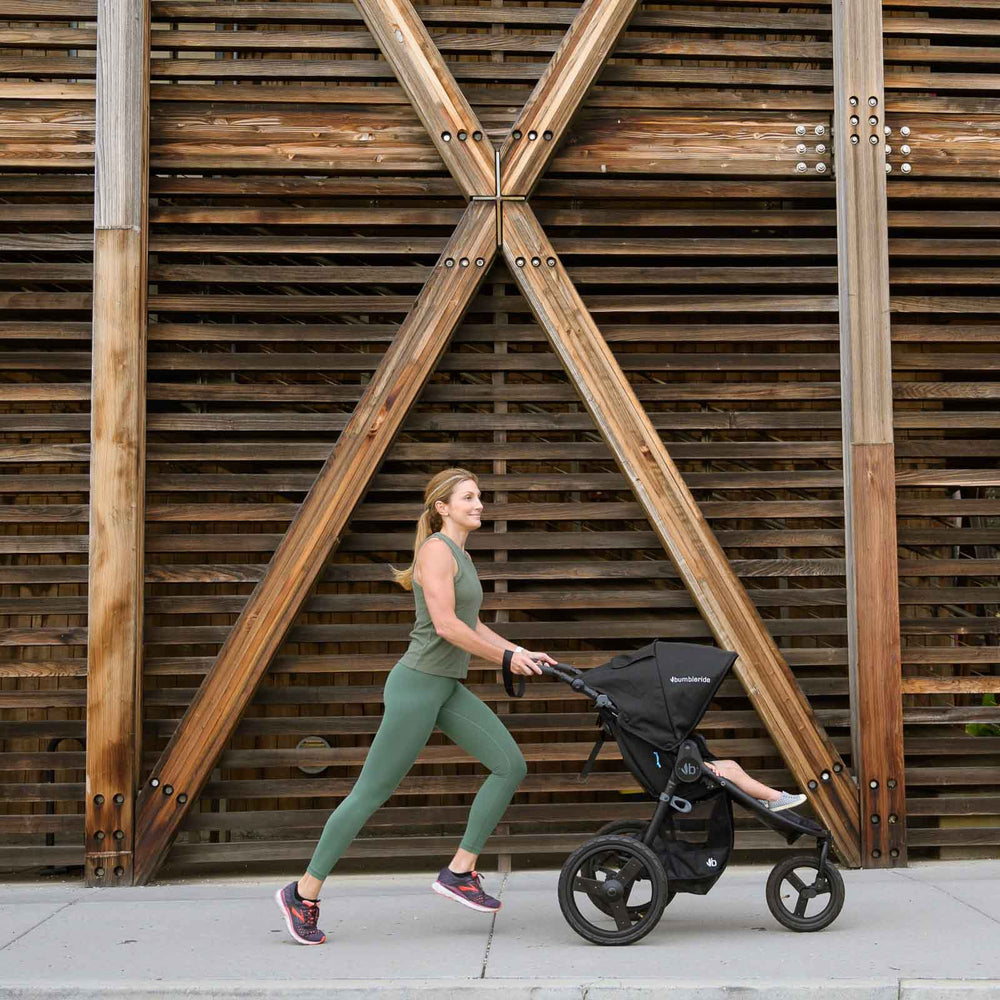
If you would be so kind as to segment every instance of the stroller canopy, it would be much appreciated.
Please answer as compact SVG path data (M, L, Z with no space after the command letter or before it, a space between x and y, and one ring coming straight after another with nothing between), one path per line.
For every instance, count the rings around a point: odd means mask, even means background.
M672 749L689 736L701 720L717 690L737 657L736 653L704 645L656 640L637 651L621 655L587 672L586 681L589 686L609 697L616 706L620 724L634 734L661 748Z

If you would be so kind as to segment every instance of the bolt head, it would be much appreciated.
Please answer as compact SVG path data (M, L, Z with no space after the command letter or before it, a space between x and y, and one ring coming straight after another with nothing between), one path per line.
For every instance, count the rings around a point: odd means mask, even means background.
M804 172L808 169L806 162L798 162L795 168L797 172Z
M814 127L814 133L817 135L825 135L826 130L824 125L821 124Z
M806 133L806 129L804 125L798 125L795 130L797 135L803 135Z
M892 147L886 144L885 149L885 153L887 156L892 154Z
M911 163L903 163L901 167L902 172L907 174L911 172L912 168Z
M877 145L879 141L878 135L872 135L869 139L870 144Z
M855 107L857 106L859 102L857 96L853 96L849 98L849 102L850 106Z
M878 102L877 98L871 95L868 100L869 106L873 107L877 106Z
M818 173L824 173L827 168L825 163L821 162L817 164L815 168Z
M910 136L910 129L908 126L904 126L899 130L903 136Z
M886 162L885 167L885 172L887 173L891 173L893 168L891 164Z
M884 126L883 130L885 135L887 136L891 135L892 131L891 127L887 126Z
M850 138L851 144L857 145L860 140L858 135L854 134Z
M803 155L807 151L807 147L805 143L799 143L796 147L796 152Z
M860 119L858 115L850 115L850 125L856 126L860 123Z
M911 151L911 147L907 144L903 144L900 149L901 153L904 155L909 155Z

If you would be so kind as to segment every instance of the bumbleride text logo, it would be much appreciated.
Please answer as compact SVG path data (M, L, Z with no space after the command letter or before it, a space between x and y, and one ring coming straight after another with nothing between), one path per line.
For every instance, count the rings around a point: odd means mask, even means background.
M682 676L684 677L670 676L670 683L711 683L711 679L709 677L701 676Z

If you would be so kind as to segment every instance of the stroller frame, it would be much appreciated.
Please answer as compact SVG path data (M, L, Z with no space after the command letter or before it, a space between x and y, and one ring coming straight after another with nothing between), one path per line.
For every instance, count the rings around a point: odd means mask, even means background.
M604 742L610 737L618 740L627 764L657 804L647 823L611 823L569 857L560 876L560 902L566 919L577 933L596 944L629 944L651 931L675 892L707 892L724 869L725 859L716 877L707 877L704 886L687 889L683 878L670 892L661 856L653 848L660 836L669 841L664 830L672 810L681 815L690 812L693 804L682 793L699 785L711 795L724 794L792 844L805 835L816 839L815 853L787 856L776 864L768 879L766 896L769 908L777 920L792 931L815 931L829 925L838 915L845 899L842 878L830 859L831 833L814 821L790 811L775 813L726 779L714 773L705 761L699 739L690 732L675 748L676 756L663 790L657 794L636 771L620 735L619 710L612 698L588 684L583 671L562 663L553 666L538 663L542 673L562 681L595 703L603 727L581 775L582 781L590 771ZM582 885L590 900L603 914L615 917L616 929L602 929L582 914L572 895ZM626 906L639 869L653 884L653 899L644 907ZM610 875L602 884L589 877L596 870L604 871L608 864L599 860L602 846L607 847L607 857L620 857L617 875L612 862ZM810 900L829 895L829 902L819 915L805 916ZM509 695L516 697L523 693L523 678L518 692L514 691L508 665L504 671L504 682ZM795 872L810 868L817 875L809 885ZM627 836L613 836L628 826ZM794 904L790 909L786 902L792 896ZM675 651L683 644L670 644ZM628 912L628 923L621 915Z

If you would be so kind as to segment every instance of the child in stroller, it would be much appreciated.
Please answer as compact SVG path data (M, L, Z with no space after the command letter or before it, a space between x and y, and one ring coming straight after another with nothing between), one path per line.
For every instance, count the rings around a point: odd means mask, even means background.
M801 793L791 793L775 789L762 783L745 772L739 763L733 760L721 760L713 758L703 750L702 755L705 764L713 774L728 781L739 789L753 796L766 808L772 812L780 812L798 807L807 801L807 796Z
M803 835L816 838L816 853L786 856L776 863L767 881L766 899L773 916L788 929L811 932L828 926L839 914L845 898L843 879L829 859L831 836L827 829L783 805L785 795L751 778L734 762L715 761L701 736L694 732L736 658L736 654L707 646L657 640L638 651L618 656L586 673L564 664L540 665L542 673L560 679L595 702L602 728L581 777L588 775L607 737L616 740L627 767L657 807L649 821L617 820L605 825L566 860L559 878L559 902L565 918L575 932L595 944L620 945L637 941L656 926L664 909L678 892L706 894L724 871L733 848L733 801L792 844ZM519 697L524 691L523 677L516 692L506 655L503 681L509 697ZM796 805L806 797L791 797Z

